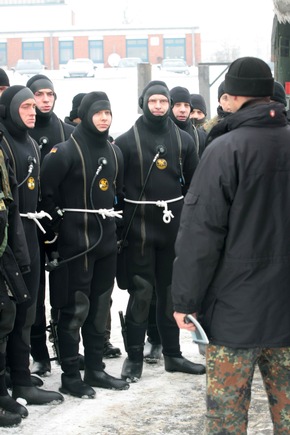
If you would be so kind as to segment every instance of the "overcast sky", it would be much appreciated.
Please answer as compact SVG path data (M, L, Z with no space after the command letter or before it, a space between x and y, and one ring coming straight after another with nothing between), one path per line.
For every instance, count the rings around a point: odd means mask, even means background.
M204 56L209 57L207 51L216 50L218 46L224 45L239 46L241 55L259 55L264 58L270 57L271 32L274 14L273 9L273 0L184 0L180 2L174 2L150 0L141 1L131 0L109 0L110 7L98 8L96 13L89 13L93 3L89 0L68 0L75 10L77 23L91 23L96 26L115 28L123 25L125 21L134 28L143 27L166 27L199 27L202 38Z

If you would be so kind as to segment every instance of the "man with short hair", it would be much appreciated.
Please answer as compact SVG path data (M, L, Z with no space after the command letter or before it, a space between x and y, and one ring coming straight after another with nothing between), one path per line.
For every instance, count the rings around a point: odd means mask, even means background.
M269 66L262 60L251 56L234 60L225 77L225 88L232 113L211 130L213 141L205 150L185 199L176 246L176 256L173 269L172 292L176 320L179 327L191 331L195 331L195 325L186 323L186 314L198 315L209 338L209 344L206 352L207 364L207 411L206 434L246 434L253 376L257 365L260 370L266 390L275 434L289 434L290 384L289 376L290 368L290 270L289 266L290 244L290 127L287 121L284 104L271 101L274 81Z

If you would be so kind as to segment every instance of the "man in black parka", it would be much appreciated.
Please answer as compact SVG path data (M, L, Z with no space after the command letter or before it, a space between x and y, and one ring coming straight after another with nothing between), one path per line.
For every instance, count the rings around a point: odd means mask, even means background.
M193 178L185 200L176 246L176 256L173 273L172 290L175 317L179 327L193 331L195 326L185 323L185 314L198 314L210 341L206 352L207 364L207 409L206 434L227 433L247 434L248 412L250 404L252 381L256 365L258 365L266 388L275 434L289 434L290 384L289 378L290 368L290 189L290 132L284 104L270 101L274 81L269 66L260 59L251 57L239 58L231 64L225 78L225 90L233 113L211 129L213 141L205 150Z
M124 217L124 234L129 229L124 247L127 283L121 283L117 274L118 284L128 289L130 295L127 307L124 332L128 357L124 363L121 376L131 382L138 380L142 375L143 363L144 338L147 327L149 310L153 289L157 292L157 324L161 338L165 365L165 370L199 374L204 373L204 366L187 360L181 355L178 329L173 317L170 289L175 240L179 224L179 219L184 197L198 162L198 156L193 139L186 133L180 130L169 117L170 105L170 98L168 86L163 81L152 81L144 89L139 101L143 114L129 131L118 137L115 142L121 148L124 159L124 192L125 196Z
M57 244L60 264L50 274L54 284L51 289L52 305L59 310L58 334L62 373L62 392L78 397L95 397L95 391L92 386L103 388L123 390L128 388L129 384L121 379L117 379L104 372L102 362L106 324L116 272L117 239L116 234L116 225L113 208L122 190L123 168L122 154L118 147L109 141L109 130L112 120L111 105L105 92L90 92L83 98L79 110L79 116L82 120L68 140L54 147L44 159L41 172L42 206L44 210L50 213L53 219L51 228L58 234ZM85 373L83 382L79 370L79 354L80 328L83 335Z

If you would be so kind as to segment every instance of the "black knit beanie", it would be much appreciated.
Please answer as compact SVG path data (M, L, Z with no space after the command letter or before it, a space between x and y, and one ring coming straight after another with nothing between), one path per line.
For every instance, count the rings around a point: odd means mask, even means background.
M5 71L1 68L0 69L0 86L8 86L9 88L10 84L9 79Z
M227 73L225 76L225 92L231 95L242 96L264 97L273 95L274 79L272 75L270 67L261 59L253 57L243 57L236 60L231 64Z
M84 96L87 94L85 93L77 93L79 94L75 95L72 101L72 109L70 112L70 114L69 119L72 121L77 118L78 118L78 109Z
M272 96L271 97L272 100L282 103L285 107L287 106L286 93L284 87L279 82L275 81L274 82L274 91Z
M82 122L83 127L94 133L98 133L103 135L108 133L108 131L104 132L98 132L92 120L94 114L102 110L109 110L112 115L110 102L108 97L106 93L100 91L96 92L91 92L87 94L83 97L80 105L78 111L78 115Z
M218 101L220 101L220 99L222 96L222 95L226 93L225 90L225 81L221 82L221 83L218 88Z
M187 103L191 105L191 99L190 94L187 88L178 86L173 88L170 91L170 96L172 101L172 105L173 105L179 102Z
M203 112L206 117L207 114L207 110L205 101L202 95L198 94L191 94L191 102L192 110L194 109L199 110Z

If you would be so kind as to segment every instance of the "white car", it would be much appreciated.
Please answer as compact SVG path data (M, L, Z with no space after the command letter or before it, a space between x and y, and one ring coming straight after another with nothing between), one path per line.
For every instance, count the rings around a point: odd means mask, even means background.
M179 73L189 75L190 71L188 66L184 60L176 58L177 59L164 59L161 64L161 69L166 71L169 72Z
M87 58L78 58L74 59L70 59L67 63L64 68L64 78L81 77L94 77L95 75L95 69L96 67L91 59Z
M11 68L14 72L23 75L32 76L38 74L44 73L45 67L41 62L39 59L19 59L17 62L15 67Z

